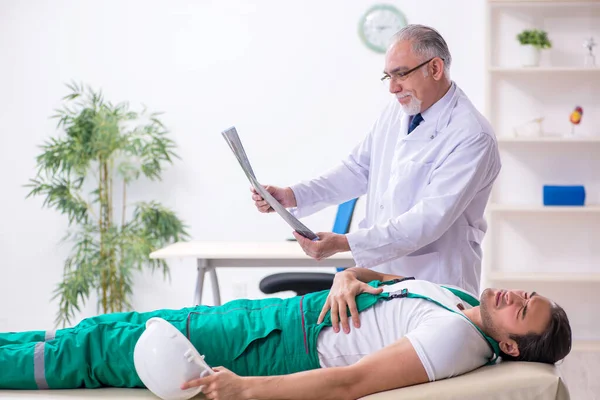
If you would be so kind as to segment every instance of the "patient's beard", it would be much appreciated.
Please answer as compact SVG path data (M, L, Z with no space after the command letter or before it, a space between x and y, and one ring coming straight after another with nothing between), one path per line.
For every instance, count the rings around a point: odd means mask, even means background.
M481 296L480 307L480 311L483 328L485 333L493 338L499 337L499 333L495 326L494 326L492 317L488 308L489 301L487 301L488 295L490 289L485 289Z

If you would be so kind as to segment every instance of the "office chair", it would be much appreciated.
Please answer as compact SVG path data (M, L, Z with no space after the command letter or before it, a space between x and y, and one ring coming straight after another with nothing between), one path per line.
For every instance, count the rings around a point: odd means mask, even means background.
M259 285L260 290L266 294L271 294L283 291L293 291L298 295L304 295L308 293L324 290L331 288L335 274L331 273L295 272L284 272L270 275L262 279ZM358 199L356 198L339 205L337 211L333 227L332 232L340 234L345 234L349 231L356 203ZM337 272L342 271L344 268L336 268Z

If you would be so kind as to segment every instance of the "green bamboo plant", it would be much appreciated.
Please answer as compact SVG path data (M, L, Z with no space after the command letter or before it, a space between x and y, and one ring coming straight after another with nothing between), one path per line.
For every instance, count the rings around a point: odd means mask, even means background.
M70 93L63 98L63 106L54 117L65 132L41 145L42 153L36 157L37 175L27 186L32 188L27 196L45 196L43 207L53 208L68 217L69 229L64 240L73 242L72 250L65 262L63 279L54 292L53 299L60 298L56 324L64 326L72 320L94 290L98 293L98 311L104 313L125 311L131 309L130 298L132 294L133 272L148 267L153 271L162 270L164 279L169 276L168 266L164 260L149 259L150 252L167 244L187 237L186 227L174 212L153 201L127 204L127 186L142 176L152 180L158 180L165 164L171 164L177 156L174 151L175 145L156 113L130 111L128 103L113 104L104 100L102 93L83 85L69 84Z

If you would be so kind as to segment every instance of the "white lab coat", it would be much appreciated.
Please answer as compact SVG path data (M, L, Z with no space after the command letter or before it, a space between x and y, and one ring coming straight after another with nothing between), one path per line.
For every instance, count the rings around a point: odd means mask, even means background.
M337 204L367 194L366 216L357 230L346 234L353 257L358 266L389 273L458 286L472 293L479 293L482 254L481 243L487 228L484 212L494 182L501 168L501 164L495 136L489 123L476 109L457 85L453 83L444 97L422 113L424 120L411 134L407 135L410 116L405 115L395 97L382 113L367 136L342 163L318 178L292 186L298 206L290 211L298 218L311 214L327 206Z

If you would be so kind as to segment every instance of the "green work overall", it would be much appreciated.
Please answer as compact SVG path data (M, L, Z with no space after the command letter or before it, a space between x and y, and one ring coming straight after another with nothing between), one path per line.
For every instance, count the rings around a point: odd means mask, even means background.
M152 317L163 318L172 324L189 339L210 366L223 366L242 376L279 375L320 368L317 351L317 338L320 330L332 324L329 312L321 325L316 323L329 291L323 291L288 299L236 300L219 307L200 306L175 310L162 310L146 313L129 312L103 315L82 320L77 326L55 331L40 331L0 334L0 389L52 389L111 386L116 387L144 387L134 368L133 353L136 342L145 329L145 322ZM402 297L430 298L411 293L403 292L374 294L362 293L356 299L359 312L366 310L381 300ZM374 281L369 284L376 287L398 281L382 282ZM464 296L468 296L478 304L470 295L460 292Z

